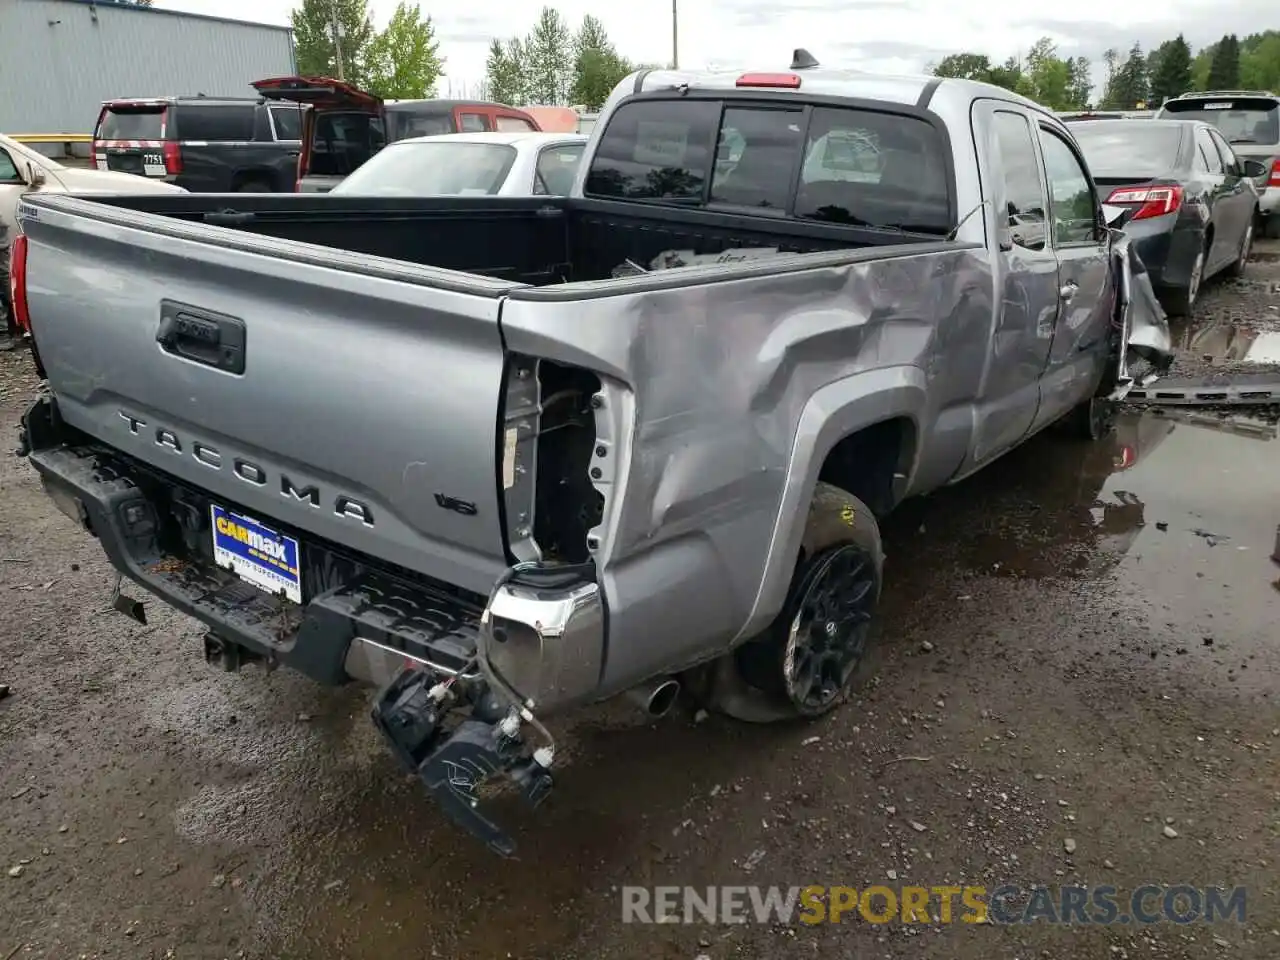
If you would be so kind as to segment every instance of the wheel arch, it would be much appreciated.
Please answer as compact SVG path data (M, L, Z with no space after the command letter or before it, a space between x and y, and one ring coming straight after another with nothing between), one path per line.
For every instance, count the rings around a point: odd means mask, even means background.
M855 374L820 388L805 405L798 420L788 464L787 478L776 515L760 585L748 618L733 641L735 645L761 631L782 609L805 528L808 505L820 480L834 484L861 498L879 515L886 513L904 496L917 464L928 391L923 370L906 364ZM873 469L862 471L858 456L871 452ZM877 504L865 499L868 491Z

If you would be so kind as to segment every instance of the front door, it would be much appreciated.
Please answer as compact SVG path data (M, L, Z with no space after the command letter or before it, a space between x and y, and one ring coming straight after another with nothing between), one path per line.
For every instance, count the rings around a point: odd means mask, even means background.
M1019 105L1000 101L979 101L974 108L974 127L986 169L999 175L988 191L995 209L996 283L998 302L993 305L993 327L981 393L978 399L974 437L960 476L976 469L1020 442L1031 429L1039 403L1039 381L1048 361L1057 307L1057 259L1048 238L1048 204L1030 117Z
M1039 406L1033 430L1049 424L1095 393L1109 358L1113 297L1109 247L1095 188L1075 147L1053 127L1040 123L1038 133L1050 194L1050 241L1058 259L1059 305L1047 366L1042 375Z

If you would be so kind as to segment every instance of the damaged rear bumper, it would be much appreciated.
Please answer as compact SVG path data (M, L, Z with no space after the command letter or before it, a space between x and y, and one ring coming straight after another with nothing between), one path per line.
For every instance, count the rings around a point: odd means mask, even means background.
M371 717L395 754L458 824L502 855L514 852L513 841L479 810L479 790L487 780L509 777L529 803L539 804L550 790L554 743L537 715L595 698L603 658L606 616L593 564L547 569L536 563L513 567L485 600L383 565L295 531L312 563L326 572L300 604L265 593L213 562L211 540L199 523L210 514L201 492L92 442L61 423L54 399L39 397L24 416L22 448L57 506L98 538L117 572L206 626L205 657L231 670L252 661L295 669L324 684L366 682L380 686ZM139 603L116 606L145 621Z

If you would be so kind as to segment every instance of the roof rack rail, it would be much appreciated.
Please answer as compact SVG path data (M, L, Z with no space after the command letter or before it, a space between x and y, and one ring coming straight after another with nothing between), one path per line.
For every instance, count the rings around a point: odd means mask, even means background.
M1178 95L1173 99L1192 98L1204 98L1238 96L1277 96L1274 92L1267 90L1255 90L1235 89L1228 90L1188 91Z

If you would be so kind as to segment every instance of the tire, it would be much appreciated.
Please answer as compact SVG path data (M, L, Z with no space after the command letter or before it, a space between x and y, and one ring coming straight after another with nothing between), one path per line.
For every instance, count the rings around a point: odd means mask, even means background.
M1173 290L1167 296L1168 312L1176 316L1191 317L1203 283L1209 245L1208 237L1193 263L1187 286Z
M1060 430L1078 440L1094 442L1105 439L1114 432L1118 405L1115 401L1109 400L1104 397L1095 397L1074 408L1059 421Z
M1239 278L1243 276L1245 268L1252 246L1256 223L1259 219L1256 212L1251 216L1243 236L1237 259L1224 271L1226 276L1233 278Z
M881 591L884 556L878 522L869 508L859 499L831 484L819 483L811 500L798 562L781 612L764 632L716 662L709 686L709 706L746 722L773 722L822 716L846 701L863 664ZM842 620L831 615L839 609Z
M237 185L234 192L261 193L269 193L274 192L272 185L266 181L258 179L251 179Z

